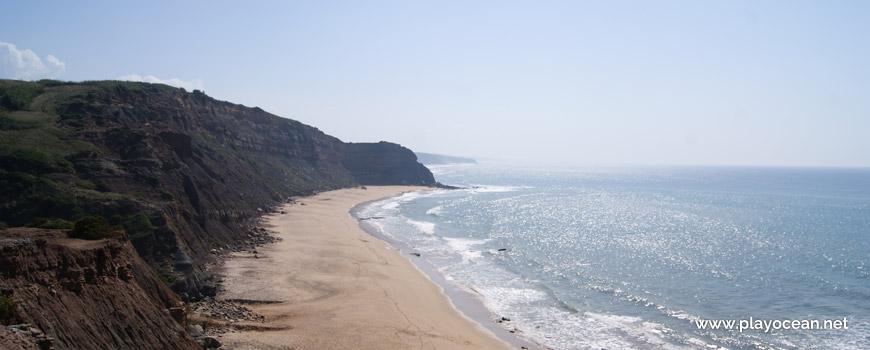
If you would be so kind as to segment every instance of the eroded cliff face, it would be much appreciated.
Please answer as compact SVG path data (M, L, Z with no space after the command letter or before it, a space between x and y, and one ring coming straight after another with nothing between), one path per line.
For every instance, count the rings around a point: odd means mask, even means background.
M181 301L156 276L127 241L119 240L89 241L65 238L65 234L59 230L27 229L4 229L0 234L0 288L14 300L18 307L20 320L37 328L53 339L55 349L200 349L198 345L170 315L170 311L181 313Z
M289 197L362 184L402 184L435 185L432 175L408 149L391 143L347 144L314 128L293 120L277 117L259 109L215 100L196 90L191 93L164 85L126 82L99 82L69 83L50 81L31 83L0 80L0 203L0 220L13 227L32 223L38 217L72 220L89 215L102 215L113 225L122 225L140 256L185 299L197 299L215 292L216 280L208 270L214 259L213 253L243 247L252 242L253 218Z
M212 249L231 249L246 241L250 227L246 221L260 214L256 208L266 208L289 196L356 185L353 176L341 166L340 141L314 128L292 120L276 117L261 110L214 100L200 93L188 93L178 90L169 93L138 93L120 84L105 91L93 93L94 102L79 111L89 117L77 119L86 124L80 138L96 145L99 149L97 159L110 159L114 166L111 174L96 174L91 181L104 183L114 192L151 197L146 206L154 208L151 215L156 228L151 235L134 235L133 241L138 251L161 272L169 275L175 290L192 299L213 294L215 282L206 269ZM80 109L74 104L63 105L62 120Z

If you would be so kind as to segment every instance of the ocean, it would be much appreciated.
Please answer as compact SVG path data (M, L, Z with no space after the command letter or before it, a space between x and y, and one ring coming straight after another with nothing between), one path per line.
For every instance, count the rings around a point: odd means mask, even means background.
M505 317L497 326L516 330L517 336L553 349L870 349L870 169L683 167L587 169L526 167L497 164L432 166L437 181L464 189L417 192L368 204L356 213L392 241L401 242L403 254L431 266L450 283L475 292L493 316L489 323ZM719 320L771 328L700 329L698 324ZM834 327L836 321L846 329L774 329L769 325L812 326L811 320Z

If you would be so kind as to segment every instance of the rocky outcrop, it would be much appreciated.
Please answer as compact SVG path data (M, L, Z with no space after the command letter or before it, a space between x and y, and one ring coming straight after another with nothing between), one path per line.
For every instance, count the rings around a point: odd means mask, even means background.
M8 327L0 326L0 349L9 350L40 350L40 340L44 344L42 348L52 349L54 339L48 339L44 337L40 339L35 338L40 334L44 335L42 331L25 324L13 325Z
M16 302L19 319L33 327L24 327L29 335L43 332L55 349L199 349L198 345L183 329L184 315L180 300L160 280L137 254L129 242L118 240L89 241L65 238L65 234L59 230L25 229L7 229L0 232L0 288ZM20 331L7 333L21 337ZM173 321L173 312L178 319Z
M364 185L391 185L395 184L408 185L434 186L436 183L432 174L426 167L417 162L417 157L412 151L397 144L382 141L378 143L346 143L342 150L342 165L349 170L356 181Z

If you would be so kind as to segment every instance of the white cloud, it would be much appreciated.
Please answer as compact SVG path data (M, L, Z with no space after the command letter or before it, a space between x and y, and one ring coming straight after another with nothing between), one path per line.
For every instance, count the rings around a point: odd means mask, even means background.
M0 78L27 80L32 80L50 78L56 78L65 72L65 63L51 55L47 55L44 60L40 59L34 52L28 49L19 50L14 44L4 42L0 42Z
M161 79L151 75L143 77L136 74L129 75L126 75L118 78L116 80L133 81L164 84L177 87L184 88L188 90L192 90L196 89L203 90L202 80L198 78L196 79L186 81L178 78L165 79Z

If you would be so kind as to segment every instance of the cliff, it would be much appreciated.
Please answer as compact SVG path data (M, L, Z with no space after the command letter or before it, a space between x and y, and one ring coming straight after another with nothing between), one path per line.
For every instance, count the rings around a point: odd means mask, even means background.
M389 142L381 142L379 143L349 143L344 145L342 152L343 156L342 161L343 166L349 170L360 184L380 185L391 185L395 184L432 186L436 185L434 177L427 167L417 162L417 156L410 150Z
M139 255L182 297L192 299L213 294L216 283L209 271L212 250L225 251L250 243L251 219L287 197L358 185L401 184L436 185L431 173L417 161L412 151L392 143L345 143L299 121L277 117L259 109L215 100L199 91L190 92L164 85L113 81L74 83L51 81L27 82L0 80L0 225L57 228L69 227L71 222L87 215L100 215L127 231Z
M159 279L137 254L129 242L118 240L90 241L69 239L59 230L29 229L9 229L0 232L0 288L16 301L19 320L39 329L52 339L54 349L199 349L199 345L183 331L183 327L169 316L169 309L179 310L180 300Z
M0 80L0 240L3 249L0 285L22 309L22 318L57 339L58 348L152 348L185 349L195 345L171 319L165 310L180 301L167 285L184 300L197 300L216 293L217 280L212 270L220 254L267 241L262 230L255 227L255 218L280 201L325 190L362 185L410 184L432 186L438 184L410 150L392 143L346 143L298 121L278 117L259 109L216 100L199 91L190 92L164 85L113 81L70 83L46 80L37 82ZM60 230L72 228L74 222L88 216L100 216L117 230L123 230L128 238L102 241L82 241L63 238ZM13 329L5 329L0 338L22 336ZM1 229L26 225L35 229Z

